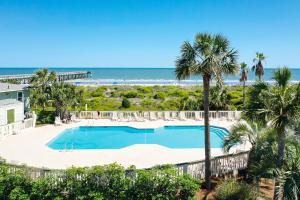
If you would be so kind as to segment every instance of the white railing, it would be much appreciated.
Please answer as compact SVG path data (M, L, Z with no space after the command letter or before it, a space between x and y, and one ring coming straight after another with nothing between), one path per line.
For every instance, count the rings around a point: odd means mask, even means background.
M145 119L150 120L154 118L155 119L165 119L166 113L168 113L169 118L178 119L198 119L200 120L204 118L204 111L82 111L80 112L76 111L72 111L70 112L76 116L76 118L83 119L112 119L113 117L122 118L127 118L135 116ZM239 119L241 115L241 111L210 111L209 113L209 117L213 119L222 119L235 120Z
M242 152L235 154L231 154L220 156L215 157L211 159L211 170L212 176L222 176L230 174L234 174L234 173L247 168L248 161L249 155L249 151ZM64 177L65 173L65 170L56 170L41 168L30 167L11 164L8 164L9 172L14 173L19 170L23 170L26 172L27 176L33 179L52 176L57 177ZM205 163L204 159L199 161L189 162L185 163L175 164L179 174L188 174L197 179L203 179L205 175ZM77 178L80 179L83 174L78 174ZM3 161L0 160L0 166Z
M249 155L249 151L245 151L247 152L242 152L234 154L231 154L215 157L211 159L211 175L214 176L220 176L225 175L230 173L234 173L240 170L246 169L247 167ZM183 174L184 173L188 174L195 178L199 179L203 179L205 176L205 160L200 160L202 161L197 161L178 164L176 165L178 169L179 173Z
M25 129L35 127L35 122L34 118L30 118L22 121L9 124L0 126L0 138L3 137L10 135L17 134L22 130Z

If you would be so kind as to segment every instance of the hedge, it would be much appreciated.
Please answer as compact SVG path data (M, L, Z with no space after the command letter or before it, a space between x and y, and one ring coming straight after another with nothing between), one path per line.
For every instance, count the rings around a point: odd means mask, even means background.
M70 200L78 199L83 200L98 200L102 199L109 200L146 200L144 199L154 200L158 199L163 200L173 199L182 200L188 200L194 198L196 192L200 186L199 182L187 175L178 175L177 170L170 166L138 170L134 168L127 170L121 166L116 164L86 168L71 168L65 171L64 176L53 176L35 179L31 179L26 176L26 168L10 173L8 166L4 164L0 164L0 195L2 199L51 200L55 199Z

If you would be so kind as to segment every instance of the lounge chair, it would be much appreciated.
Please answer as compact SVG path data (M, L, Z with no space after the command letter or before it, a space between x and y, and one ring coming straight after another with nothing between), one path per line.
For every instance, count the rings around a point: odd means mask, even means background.
M79 122L81 120L77 120L76 116L75 115L71 115L70 120L72 122Z
M138 117L137 113L133 113L133 114L135 121L142 122L146 121L142 118Z
M200 112L195 112L195 120L197 121L201 121L202 119L200 115Z
M168 121L172 121L174 119L171 119L170 114L171 113L167 111L165 112L164 113L164 120Z
M157 116L156 118L155 113L151 112L149 112L149 119L150 121L154 121L157 120Z
M183 112L179 112L179 120L180 120L184 121L188 119L185 117L185 113Z
M111 120L114 121L118 121L118 116L116 112L114 112L113 111Z
M123 122L127 122L130 120L127 118L125 118L124 113L119 113L118 120L116 121Z
M55 117L55 121L54 124L55 126L59 126L62 125L62 121L61 121L60 117Z

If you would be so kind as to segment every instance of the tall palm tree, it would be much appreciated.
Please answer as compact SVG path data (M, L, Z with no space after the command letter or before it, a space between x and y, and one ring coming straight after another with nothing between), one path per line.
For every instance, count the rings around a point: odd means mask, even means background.
M293 126L293 122L296 121L299 116L300 108L300 82L296 87L292 85L288 85L291 78L291 71L287 67L283 67L274 72L274 77L276 84L276 86L265 91L260 95L260 97L264 105L263 108L258 110L258 113L264 113L264 114L276 130L278 143L277 152L278 156L277 161L277 167L280 171L282 169L285 159L285 153L286 137L287 131L289 127ZM283 190L278 181L276 181L276 185L277 185L275 193L281 193L278 197L278 199L282 199L282 189Z
M261 93L261 98L264 104L263 108L258 110L259 113L264 113L267 118L277 131L278 139L278 155L277 166L280 168L283 164L285 152L285 141L287 128L293 125L293 122L299 117L300 107L300 84L296 85L298 86L288 85L291 78L291 71L287 67L283 67L274 72L274 78L276 82L276 86L265 91Z
M43 69L38 70L30 81L30 85L32 89L33 87L32 94L32 99L36 101L37 105L41 106L43 110L45 109L47 100L49 100L49 86L55 82L57 81L56 73L52 71L53 72L49 72L47 68L43 68Z
M197 75L202 76L204 93L203 97L204 113L205 137L205 176L206 186L209 190L211 187L211 182L210 178L211 174L211 168L210 159L211 155L210 150L210 138L209 115L209 95L210 83L212 79L216 79L218 82L222 82L222 75L234 74L238 71L237 58L237 51L231 48L229 40L223 36L219 34L213 35L206 33L200 33L196 35L194 43L184 42L181 48L181 56L177 59L176 64L176 68L175 73L178 80L186 79L193 75Z
M263 53L261 53L257 52L256 54L256 58L253 59L254 65L252 68L252 71L255 71L255 75L258 76L259 80L261 80L261 78L264 74L264 69L263 62L265 61L266 57Z
M241 74L240 81L243 82L243 107L245 110L245 90L246 82L248 79L248 72L249 70L246 63L244 63L244 62L240 64L241 70Z

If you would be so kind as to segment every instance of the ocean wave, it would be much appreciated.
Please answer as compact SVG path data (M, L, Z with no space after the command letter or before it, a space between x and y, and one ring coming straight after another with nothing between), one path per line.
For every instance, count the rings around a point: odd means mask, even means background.
M175 80L169 79L171 80L161 79L111 79L84 79L80 80L75 80L67 81L77 85L195 85L202 84L202 80L180 80L182 81ZM223 81L225 85L242 85L243 83L237 80L225 80ZM250 80L246 82L246 85L250 85L256 82L255 80ZM274 80L268 80L267 83L274 84ZM292 81L292 83L297 83L300 81ZM212 85L213 84L217 83L214 81L212 81Z

